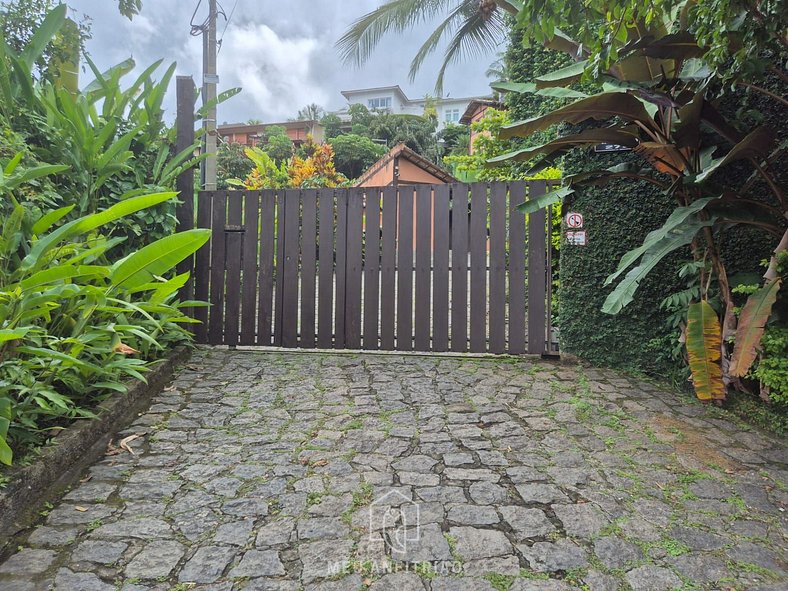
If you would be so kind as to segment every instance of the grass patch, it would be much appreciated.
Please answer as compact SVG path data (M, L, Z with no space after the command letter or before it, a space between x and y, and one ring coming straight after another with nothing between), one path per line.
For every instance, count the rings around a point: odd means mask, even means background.
M496 573L488 573L483 576L496 591L509 591L515 581L515 577Z
M664 549L667 553L669 555L673 557L677 557L690 552L690 548L685 544L678 540L667 538L669 539L664 539L656 544L658 546Z
M520 578L531 580L549 580L549 576L545 573L539 573L526 569L521 569L519 575Z

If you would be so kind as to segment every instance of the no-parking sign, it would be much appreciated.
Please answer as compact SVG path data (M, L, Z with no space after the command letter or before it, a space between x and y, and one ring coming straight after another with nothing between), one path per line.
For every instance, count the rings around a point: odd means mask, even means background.
M568 229L569 228L575 229L582 228L584 224L584 219L582 214L575 212L570 212L566 214L565 218Z

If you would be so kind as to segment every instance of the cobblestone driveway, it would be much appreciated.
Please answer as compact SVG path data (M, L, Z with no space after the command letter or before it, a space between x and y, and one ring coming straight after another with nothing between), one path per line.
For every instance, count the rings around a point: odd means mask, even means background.
M145 433L130 443L135 452L108 456L90 468L83 480L49 513L16 554L0 565L0 590L9 591L52 589L63 591L211 590L406 591L511 591L721 589L786 589L785 541L786 451L784 445L719 419L698 404L689 404L636 380L586 369L521 361L420 357L252 353L200 350L134 426L117 437Z

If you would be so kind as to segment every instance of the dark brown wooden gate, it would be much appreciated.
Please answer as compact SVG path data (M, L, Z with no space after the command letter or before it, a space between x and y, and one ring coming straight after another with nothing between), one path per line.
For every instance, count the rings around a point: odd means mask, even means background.
M198 342L211 344L280 346L303 348L510 353L544 353L549 351L549 245L545 210L526 217L516 210L517 204L546 192L546 181L508 182L373 188L201 192L198 199L197 226L212 229L212 240L195 255L194 297L211 303L210 308L196 308Z

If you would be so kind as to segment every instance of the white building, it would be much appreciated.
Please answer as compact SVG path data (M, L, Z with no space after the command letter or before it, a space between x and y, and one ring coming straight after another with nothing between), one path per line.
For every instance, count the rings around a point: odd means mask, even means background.
M382 87L341 91L349 105L336 113L342 120L349 120L348 106L355 104L361 104L373 111L385 111L396 114L424 115L425 99L409 99L398 85ZM490 99L489 95L475 97L438 97L434 98L440 129L448 123L459 124L460 119L470 103L477 99Z

